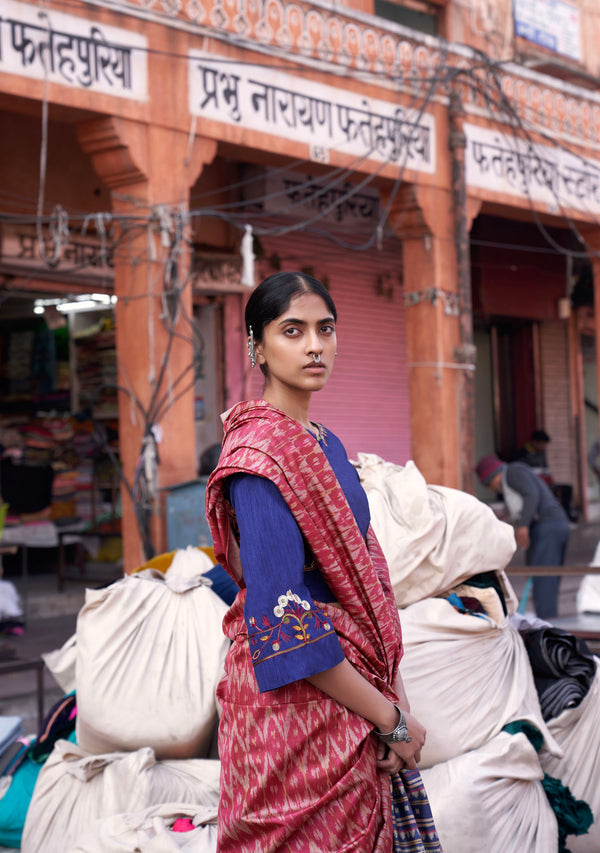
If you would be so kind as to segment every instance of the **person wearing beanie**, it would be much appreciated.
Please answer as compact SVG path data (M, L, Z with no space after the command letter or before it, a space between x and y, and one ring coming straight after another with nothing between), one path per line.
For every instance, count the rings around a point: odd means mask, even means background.
M528 566L563 566L570 530L569 520L564 510L547 484L525 463L518 461L509 463L503 462L495 453L481 458L477 465L476 471L481 483L495 492L501 492L503 499L515 528L515 534L518 547L526 550L526 561ZM560 576L536 576L533 580L533 596L537 616L542 619L549 619L558 615L558 600L560 584Z

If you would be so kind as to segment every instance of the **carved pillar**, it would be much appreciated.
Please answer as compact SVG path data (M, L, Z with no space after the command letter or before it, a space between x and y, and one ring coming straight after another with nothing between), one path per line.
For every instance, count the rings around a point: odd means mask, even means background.
M163 433L158 448L159 460L157 486L163 488L195 477L197 468L193 411L193 350L191 342L192 295L188 277L190 258L187 221L189 191L204 166L214 158L217 143L198 138L189 152L187 134L112 116L81 123L77 129L80 146L90 155L96 171L111 190L117 244L114 255L118 373L119 393L119 434L121 462L126 482L131 486L144 439L155 426ZM140 538L134 505L126 487L122 487L124 569L129 573L152 554L166 549L166 530L158 492L153 500L149 536Z
M459 94L454 90L450 96L449 117L450 121L449 146L451 166L457 286L459 321L460 343L455 352L455 359L464 366L459 375L459 460L461 488L473 495L475 490L475 420L474 379L476 352L473 337L472 297L469 234L472 218L469 222L466 187L465 166L466 139L463 128L464 112Z
M461 398L464 391L463 372L473 369L472 359L466 359L461 337L460 311L461 305L458 289L457 261L452 191L425 186L405 185L396 196L388 219L403 243L403 271L407 334L411 423L412 457L427 481L461 489L467 488L461 464L461 413L464 409ZM469 204L468 211L469 227L477 208L477 204ZM469 424L468 435L472 435L472 428Z

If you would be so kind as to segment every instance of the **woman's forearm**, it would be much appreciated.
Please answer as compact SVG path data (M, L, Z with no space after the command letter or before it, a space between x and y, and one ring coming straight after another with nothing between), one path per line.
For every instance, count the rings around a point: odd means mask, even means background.
M352 666L347 659L336 666L308 678L310 683L353 712L363 717L372 723L382 732L391 733L400 721L396 707ZM426 734L425 728L403 706L406 696L401 680L395 684L401 688L399 695L399 706L403 712L410 737L407 741L394 742L388 747L403 763L398 766L397 759L382 752L378 762L380 769L389 772L397 772L399 766L414 769L419 761Z
M398 713L393 703L382 694L355 669L347 659L334 667L307 678L310 683L349 709L373 723L381 731L389 732L394 729L398 721Z

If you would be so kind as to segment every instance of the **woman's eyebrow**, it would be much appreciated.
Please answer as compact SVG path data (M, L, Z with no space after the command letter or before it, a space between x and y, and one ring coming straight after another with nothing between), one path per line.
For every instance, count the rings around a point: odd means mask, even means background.
M280 321L278 325L282 326L288 323L293 323L302 325L306 325L306 321L299 319L291 317L287 317Z
M284 325L288 323L292 323L300 325L306 325L307 321L292 317L288 317L280 321L278 325L280 326ZM325 317L327 318L316 320L317 324L330 323L336 322L332 316Z

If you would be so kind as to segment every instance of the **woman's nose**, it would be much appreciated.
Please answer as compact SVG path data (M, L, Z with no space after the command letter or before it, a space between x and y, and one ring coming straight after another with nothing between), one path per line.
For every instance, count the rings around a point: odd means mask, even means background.
M323 351L323 346L318 334L316 332L312 332L307 335L307 352L311 353L312 352L318 353Z

